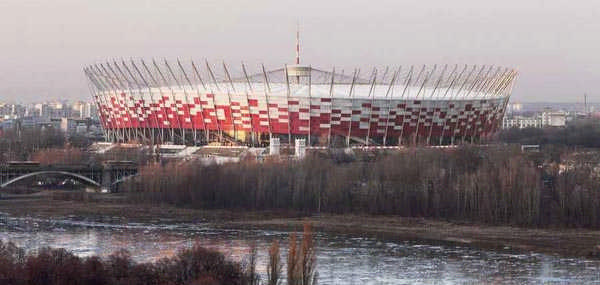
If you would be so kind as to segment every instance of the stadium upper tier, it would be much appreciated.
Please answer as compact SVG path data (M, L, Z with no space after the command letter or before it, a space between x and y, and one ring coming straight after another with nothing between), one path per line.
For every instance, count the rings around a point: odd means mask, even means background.
M330 144L337 137L343 137L348 145L351 141L366 144L401 144L410 137L417 140L424 136L429 145L432 137L441 144L453 143L456 138L474 140L494 132L504 112L517 72L511 69L492 66L449 65L390 67L344 70L336 67L329 71L298 65L291 65L268 71L262 65L251 73L244 64L237 68L225 65L197 64L193 62L144 61L140 60L103 63L89 66L84 69L100 111L101 119L108 138L117 141L140 140L178 141L182 143L195 143L222 140L225 134L231 142L242 143L276 135L287 135L288 141L294 136L307 136L310 144ZM199 136L196 131L204 131Z

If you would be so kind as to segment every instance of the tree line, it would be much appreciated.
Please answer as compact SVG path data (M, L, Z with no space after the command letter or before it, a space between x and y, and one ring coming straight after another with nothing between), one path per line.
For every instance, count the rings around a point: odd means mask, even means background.
M124 250L119 250L104 260L97 256L85 258L79 257L64 249L41 248L37 253L26 254L24 250L11 243L4 243L0 242L0 282L6 284L132 284L241 284L251 284L251 276L240 264L226 259L221 253L198 246L180 251L176 256L169 258L164 258L154 263L137 263L133 261L129 253Z
M42 164L97 164L107 160L128 160L133 161L139 164L144 164L152 159L149 148L116 148L109 152L102 154L98 154L85 150L91 145L92 141L82 136L74 135L67 138L62 130L49 127L30 127L32 128L14 129L8 129L0 132L0 163L11 161L25 161L30 160L39 162Z
M50 148L64 147L66 143L65 135L62 131L52 128L25 128L23 129L9 129L1 131L0 142L0 162L14 160L28 160L32 154L40 150Z
M498 141L508 143L529 144L550 145L576 147L600 148L600 120L596 119L580 119L569 123L563 128L513 128L502 130L497 134Z
M119 284L136 285L184 285L188 284L199 285L227 284L256 285L260 284L277 285L283 280L282 271L283 266L278 242L274 241L268 250L267 271L264 284L256 270L257 247L252 245L246 262L242 263L228 260L222 253L201 246L197 244L190 248L180 250L175 256L163 258L153 263L136 263L127 250L119 250L104 259L97 256L82 258L64 249L43 248L34 252L27 253L23 248L18 247L13 243L0 241L0 283L18 285L32 284L65 285L72 284L85 285ZM312 228L311 224L305 224L302 239L299 243L295 233L291 233L287 260L286 279L288 285L315 285L317 279L316 264L316 254Z
M271 160L260 163L249 161L219 165L205 165L197 161L160 164L150 164L142 168L138 177L125 183L123 188L132 201L173 204L184 207L211 209L292 210L307 214L318 213L357 213L431 218L492 224L528 226L535 227L558 226L600 228L600 190L596 165L562 161L547 163L547 155L543 153L530 155L523 154L519 148L507 146L473 147L466 146L451 150L417 148L407 151L360 157L343 155L310 155L302 161ZM558 160L566 156L556 155ZM571 165L561 168L560 164Z

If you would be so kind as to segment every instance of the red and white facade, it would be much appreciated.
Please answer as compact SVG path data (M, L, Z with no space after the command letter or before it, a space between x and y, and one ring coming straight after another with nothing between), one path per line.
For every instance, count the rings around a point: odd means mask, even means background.
M210 143L216 141L243 144L255 144L267 142L270 137L279 136L284 143L300 137L307 138L310 145L393 145L417 143L433 145L448 144L464 141L474 142L495 132L501 122L517 72L511 69L488 66L451 66L380 68L370 69L367 73L356 68L351 74L334 71L324 71L305 66L286 66L269 72L259 66L259 72L249 74L245 65L236 72L224 64L220 68L202 63L125 61L106 63L90 66L85 69L107 138L112 141L133 141L153 143L172 142L182 144Z

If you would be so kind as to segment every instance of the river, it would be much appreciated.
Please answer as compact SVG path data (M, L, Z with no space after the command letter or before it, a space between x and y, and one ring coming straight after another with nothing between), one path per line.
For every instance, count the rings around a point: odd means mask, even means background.
M432 284L497 283L600 283L600 261L577 258L566 258L534 253L514 253L490 251L454 245L434 245L422 242L381 240L373 238L320 233L316 232L316 236L319 284ZM258 249L258 270L264 280L266 265L266 251L272 241L277 240L281 242L284 256L289 232L262 230L219 229L208 223L183 224L153 223L131 223L91 222L75 217L53 220L13 217L0 213L0 240L11 241L28 250L33 250L47 246L67 249L81 256L99 255L105 257L119 248L127 249L135 260L141 262L152 261L175 254L179 250L197 243L221 251L234 260L243 261L247 258L250 244L256 244Z

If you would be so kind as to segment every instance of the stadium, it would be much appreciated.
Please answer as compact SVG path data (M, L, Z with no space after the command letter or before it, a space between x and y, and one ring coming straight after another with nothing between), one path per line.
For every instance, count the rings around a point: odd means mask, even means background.
M264 146L275 137L283 144L293 144L294 139L303 138L308 146L388 146L411 145L449 145L467 142L478 143L495 132L501 123L517 72L512 69L493 66L449 65L385 67L362 69L349 69L333 68L325 70L306 65L286 65L273 69L266 69L262 64L251 68L243 64L235 67L207 62L154 60L121 60L86 66L84 71L97 107L107 140L114 142L132 142L157 144L207 145L205 144Z

